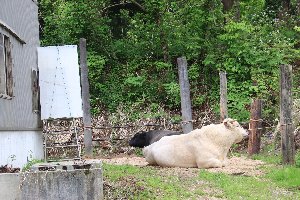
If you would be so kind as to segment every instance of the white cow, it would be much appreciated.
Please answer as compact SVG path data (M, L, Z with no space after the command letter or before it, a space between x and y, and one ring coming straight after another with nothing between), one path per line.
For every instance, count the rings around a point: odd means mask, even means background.
M229 118L224 120L222 124L213 124L194 130L187 134L164 137L160 140L144 148L143 152L147 162L151 165L157 165L165 167L188 167L209 168L225 166L225 161L228 151L232 144L240 142L244 138L248 136L247 131L241 127L237 121Z

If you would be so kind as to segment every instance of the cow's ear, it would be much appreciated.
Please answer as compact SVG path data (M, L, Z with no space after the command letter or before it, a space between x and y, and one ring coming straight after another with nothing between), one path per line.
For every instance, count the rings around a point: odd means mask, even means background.
M224 123L225 127L228 127L228 118L227 118L223 120L223 125Z
M224 123L225 127L230 128L233 126L233 122L235 121L229 118L227 118L223 120L223 125Z

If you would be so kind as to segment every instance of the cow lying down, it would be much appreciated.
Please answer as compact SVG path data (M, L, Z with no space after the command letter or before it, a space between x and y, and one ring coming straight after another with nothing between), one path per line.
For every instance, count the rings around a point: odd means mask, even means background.
M160 140L143 149L143 152L147 162L151 165L157 165L165 167L188 167L209 168L225 166L225 161L228 151L232 144L240 142L244 138L248 136L246 130L241 127L238 122L229 118L223 121L223 123L217 125L213 124L205 126L200 129L196 129L187 134L164 137Z
M138 147L142 148L151 144L159 140L163 137L165 136L178 135L182 134L183 132L167 130L150 130L152 131L144 132L146 131L141 131L135 134L131 140L129 141L129 145L133 147Z

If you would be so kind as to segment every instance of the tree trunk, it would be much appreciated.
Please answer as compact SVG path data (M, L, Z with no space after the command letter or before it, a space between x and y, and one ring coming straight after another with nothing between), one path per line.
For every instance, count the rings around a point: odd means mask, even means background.
M285 12L289 12L291 4L291 0L282 0L282 5L284 13Z
M235 13L235 18L238 23L240 20L240 15L241 17L240 10L240 0L236 0L235 7L236 8Z
M300 16L300 0L297 0L296 9L296 15L299 16ZM298 24L300 24L299 20L300 21L299 19Z
M222 0L223 5L224 9L224 11L229 11L232 7L234 3L234 0Z
M289 17L287 14L290 12L291 3L290 0L282 0L281 6L282 4L282 10L279 10L279 19L286 21Z

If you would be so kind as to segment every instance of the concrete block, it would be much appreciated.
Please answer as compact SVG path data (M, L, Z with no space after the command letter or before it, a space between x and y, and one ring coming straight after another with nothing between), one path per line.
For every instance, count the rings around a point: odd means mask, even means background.
M20 177L19 173L4 173L0 174L0 200L19 200L20 198L20 190L19 185L20 181Z
M31 172L23 173L22 175L20 189L21 187L21 199L24 200L103 200L103 187L102 166L100 161L93 161L87 161L80 163L75 163L71 161L65 162L49 163L36 165L32 167Z

